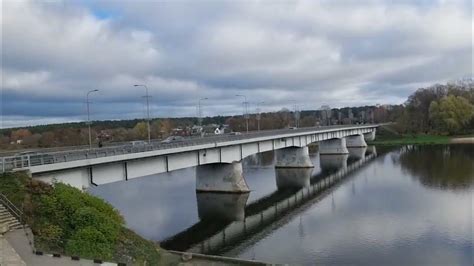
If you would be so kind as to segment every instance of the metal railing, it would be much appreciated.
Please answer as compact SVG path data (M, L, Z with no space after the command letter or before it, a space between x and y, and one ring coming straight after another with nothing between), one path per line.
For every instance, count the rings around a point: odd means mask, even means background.
M248 140L254 138L273 136L276 138L280 135L304 133L304 132L325 131L329 132L344 129L364 128L371 127L375 127L378 125L349 125L339 126L312 127L295 129L265 130L236 135L219 135L200 137L189 137L182 141L167 143L160 141L154 141L141 145L135 145L129 144L90 149L80 149L68 151L63 151L25 155L2 157L0 159L0 172L6 172L18 169L26 169L30 167L35 166L59 163L73 161L91 159L117 155L137 153L151 151L162 150L208 144L215 144L229 141Z
M19 223L23 225L23 212L10 201L6 196L1 193L0 194L0 203L7 208L12 215L19 221Z

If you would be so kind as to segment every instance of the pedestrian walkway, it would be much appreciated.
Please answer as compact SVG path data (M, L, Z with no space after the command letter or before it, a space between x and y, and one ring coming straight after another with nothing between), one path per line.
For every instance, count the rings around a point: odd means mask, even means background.
M10 244L2 234L0 234L0 265L13 266L22 266L27 265L21 258Z

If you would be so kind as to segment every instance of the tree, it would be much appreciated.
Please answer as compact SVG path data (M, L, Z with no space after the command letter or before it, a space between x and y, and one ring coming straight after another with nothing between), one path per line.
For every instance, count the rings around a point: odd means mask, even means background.
M143 139L147 137L148 132L147 131L147 123L145 122L138 122L133 129L133 131L136 137L139 138Z
M474 107L468 100L463 97L450 95L450 96L445 97L438 101L433 101L430 106L429 111L430 118L433 122L437 130L447 132L451 134L458 133L466 127L474 115Z
M19 140L23 140L23 139L32 135L32 133L27 129L19 129L14 131L13 132L12 130L10 139L13 141Z

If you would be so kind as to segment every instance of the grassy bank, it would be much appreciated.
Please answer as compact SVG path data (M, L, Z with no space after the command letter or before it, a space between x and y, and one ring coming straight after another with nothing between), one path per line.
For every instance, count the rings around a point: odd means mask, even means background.
M161 261L161 251L154 243L144 239L125 227L124 220L116 209L103 200L65 184L58 183L53 186L48 184L30 179L25 173L8 173L0 175L0 192L5 195L17 206L23 209L25 220L31 228L35 237L35 246L37 250L50 253L57 253L91 259L101 259L107 261L122 262L128 265L158 265Z
M399 134L393 129L388 126L383 126L378 129L376 139L373 141L368 142L368 144L373 145L420 145L443 144L447 144L452 143L452 139L467 138L474 137L474 135L454 136L441 135L431 134Z
M393 137L379 137L378 135L375 141L368 142L368 144L373 145L402 145L415 144L419 145L436 144L449 144L451 139L452 138L448 136L432 135L417 134L419 135L404 135Z

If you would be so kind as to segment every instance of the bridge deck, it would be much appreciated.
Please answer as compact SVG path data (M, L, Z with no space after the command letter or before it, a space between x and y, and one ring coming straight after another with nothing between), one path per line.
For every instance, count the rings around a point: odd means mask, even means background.
M208 148L220 146L240 144L267 139L276 139L284 137L293 137L311 134L357 129L377 127L379 125L347 125L339 126L313 127L294 129L269 130L254 132L238 135L223 135L200 137L193 137L187 138L183 141L171 143L164 143L160 141L153 141L149 144L134 146L130 144L90 149L77 149L64 151L41 153L31 155L0 157L0 169L2 172L25 169L35 166L98 158L119 155L141 153L152 151L163 151L162 154L179 152L181 148L187 147L192 149L194 145L197 149ZM215 146L201 146L206 144Z

